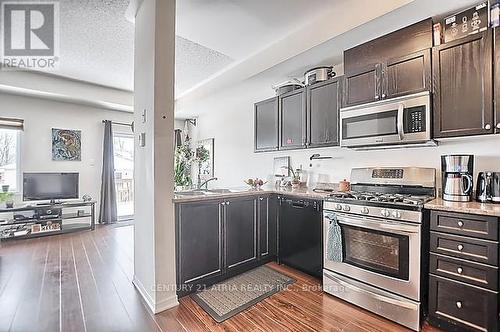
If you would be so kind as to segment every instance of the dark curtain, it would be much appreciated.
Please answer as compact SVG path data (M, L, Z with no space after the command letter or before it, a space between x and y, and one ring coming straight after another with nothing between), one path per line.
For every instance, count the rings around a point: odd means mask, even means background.
M112 125L111 121L105 121L104 133L103 154L102 181L101 185L100 210L99 222L104 224L117 222L117 207L116 192L114 172L114 162L113 139Z

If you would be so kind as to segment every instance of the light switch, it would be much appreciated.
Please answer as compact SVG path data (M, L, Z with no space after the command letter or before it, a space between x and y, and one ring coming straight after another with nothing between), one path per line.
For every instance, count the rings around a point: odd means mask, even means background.
M145 134L144 132L139 134L139 146L141 147L145 147L146 145L146 132Z

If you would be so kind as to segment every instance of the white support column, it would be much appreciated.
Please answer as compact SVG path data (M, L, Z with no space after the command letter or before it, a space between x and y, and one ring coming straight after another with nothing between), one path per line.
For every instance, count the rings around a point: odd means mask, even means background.
M134 109L135 131L135 220L134 243L134 284L155 314L178 304L175 288L175 227L174 206L172 202L174 185L173 181L174 95L175 21L175 0L144 0L138 9L135 18L135 93Z

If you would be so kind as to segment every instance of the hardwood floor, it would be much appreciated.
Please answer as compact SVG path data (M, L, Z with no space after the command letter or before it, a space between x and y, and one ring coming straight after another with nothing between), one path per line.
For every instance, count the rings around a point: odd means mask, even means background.
M179 306L156 315L149 312L132 284L133 270L133 225L119 227L113 226L98 226L96 230L50 237L0 242L0 331L180 331L377 331L407 331L403 327L323 293L318 280L289 268L272 263L270 266L298 280L290 289L277 293L245 311L220 324L215 322L189 297L181 298ZM430 332L433 328L425 325L424 330Z

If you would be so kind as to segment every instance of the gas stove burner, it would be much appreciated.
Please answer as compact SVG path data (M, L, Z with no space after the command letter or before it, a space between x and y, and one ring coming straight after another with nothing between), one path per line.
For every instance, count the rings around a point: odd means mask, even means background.
M382 193L356 192L352 191L350 192L340 192L332 193L329 197L342 200L351 201L367 201L385 203L390 203L410 205L420 205L426 202L432 198L429 196L413 196L409 194L397 194L399 193L392 194Z

